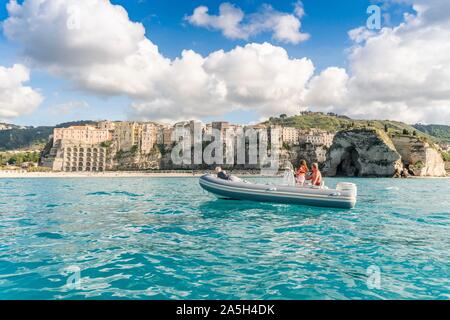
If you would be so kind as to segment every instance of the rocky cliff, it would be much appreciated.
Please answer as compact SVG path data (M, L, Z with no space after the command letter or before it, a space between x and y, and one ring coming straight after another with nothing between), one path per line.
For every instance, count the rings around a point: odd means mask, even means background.
M387 136L382 130L367 129L356 129L339 132L335 137L332 145L328 153L323 168L324 175L333 176L339 175L344 176L393 176L396 171L407 167L409 172L415 176L445 176L446 172L445 167L445 163L439 151L423 139L415 136L401 135Z
M327 154L327 159L324 164L323 171L325 175L332 176L340 175L345 176L385 176L389 177L393 176L396 170L402 170L401 156L396 150L392 142L384 132L374 129L355 129L338 132L334 138L333 143Z
M415 176L446 176L445 163L439 151L427 142L415 136L398 135L391 138L394 145L398 153L401 155L404 166L414 173Z
M315 162L321 164L325 162L328 149L326 145L315 145L311 143L303 143L299 145L290 146L290 148L281 150L280 155L280 163L288 162L293 163L294 167L298 167L301 160L306 160L309 165Z
M154 149L151 153L145 154L140 153L135 150L127 151L114 151L111 153L112 165L108 170L127 170L131 171L140 170L149 170L160 169L162 156L158 150Z
M316 161L322 168L324 175L331 176L367 176L392 177L396 171L401 171L404 167L417 176L445 176L445 164L439 151L429 144L414 136L398 136L389 137L382 130L367 128L364 129L355 129L338 132L334 138L332 146L328 149L325 145L315 145L308 143L292 146L280 150L280 163L290 162L297 168L301 159L305 159L309 165ZM112 153L112 160L113 166L108 170L139 170L160 169L164 170L189 169L201 170L206 169L213 169L216 165L176 165L172 163L170 149L162 154L157 148L148 154L142 154L134 150L124 152L120 151ZM223 164L224 169L248 170L260 167L256 165L231 165Z

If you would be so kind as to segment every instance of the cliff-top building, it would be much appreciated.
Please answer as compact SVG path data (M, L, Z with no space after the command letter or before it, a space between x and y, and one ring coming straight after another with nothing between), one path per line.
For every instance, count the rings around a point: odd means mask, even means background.
M153 148L154 148L158 141L158 132L160 131L161 127L161 126L155 123L150 122L148 123L142 123L141 128L139 140L139 151L146 154L150 153Z
M299 131L297 128L291 127L282 127L281 132L281 139L283 143L291 144L295 144L294 145L299 143Z
M300 131L299 137L299 141L301 142L310 143L314 145L324 145L328 147L332 145L335 134L322 130L318 129L310 129L312 130Z
M88 126L73 126L66 128L55 128L53 134L53 144L47 159L43 159L44 165L51 167L53 171L105 171L107 164L107 148L101 146L101 143L112 140L112 135L111 131L105 128L99 128L87 125Z
M73 126L66 128L55 128L53 134L53 138L55 142L58 141L63 140L67 142L86 144L98 144L105 141L111 140L112 136L110 131L105 129L99 129L95 127L91 126Z

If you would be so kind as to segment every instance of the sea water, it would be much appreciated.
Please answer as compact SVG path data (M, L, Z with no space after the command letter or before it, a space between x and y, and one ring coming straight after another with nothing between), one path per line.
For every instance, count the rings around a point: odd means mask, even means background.
M326 179L327 185L333 188L338 181L349 181L358 184L358 204L351 210L218 199L200 189L197 178L37 178L33 179L0 179L0 299L290 299L450 299L450 179ZM276 178L255 180L275 183Z

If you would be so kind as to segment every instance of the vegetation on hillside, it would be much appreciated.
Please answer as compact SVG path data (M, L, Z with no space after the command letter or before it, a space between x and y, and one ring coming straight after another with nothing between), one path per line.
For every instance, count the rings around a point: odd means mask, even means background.
M18 129L22 128L21 127L16 125L2 122L0 122L0 130Z
M432 125L417 124L413 125L413 127L420 131L428 134L439 139L444 142L449 143L450 143L450 126L444 125Z
M96 125L97 123L96 121L88 120L78 120L80 121L75 121L62 123L55 126L55 128L66 128L72 126L77 126L92 125Z
M450 153L446 152L442 152L442 154L444 161L449 162L450 162Z
M430 141L434 141L438 140L426 133L412 126L402 122L386 120L355 120L345 116L342 116L330 113L327 114L319 112L307 112L302 114L289 117L282 115L279 117L272 117L263 124L278 125L306 130L313 128L316 128L331 132L335 132L343 130L359 129L364 128L374 128L383 131L392 135L396 134L407 135L412 135Z
M50 135L53 131L53 127L34 127L36 128L17 129L17 128L6 130L0 131L0 151L10 150L25 149L39 149L43 147L48 140Z
M52 126L29 127L21 128L15 125L12 129L0 130L0 151L27 149L42 149L48 141L50 136L53 132L53 128L63 128L76 125L80 125L95 124L96 122L88 120L81 120L83 121L78 121L62 123L54 127Z
M17 153L5 152L0 152L0 167L8 165L20 166L24 163L37 163L39 160L39 156L40 156L39 152L21 152Z
M317 128L328 131L333 132L349 128L356 123L347 117L343 116L335 116L319 113L308 113L308 114L292 116L293 117L288 117L284 114L279 117L272 117L264 124L279 125L289 127L294 127L300 129L305 129Z

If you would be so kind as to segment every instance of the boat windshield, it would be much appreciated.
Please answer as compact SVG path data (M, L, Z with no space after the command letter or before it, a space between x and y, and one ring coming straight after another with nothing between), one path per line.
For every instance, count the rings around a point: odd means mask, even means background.
M293 163L288 162L285 166L285 168L283 176L283 185L294 187L295 185L294 168L292 164Z

